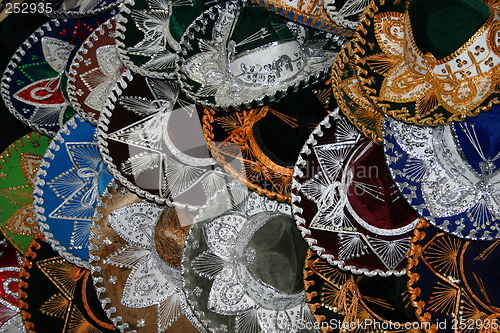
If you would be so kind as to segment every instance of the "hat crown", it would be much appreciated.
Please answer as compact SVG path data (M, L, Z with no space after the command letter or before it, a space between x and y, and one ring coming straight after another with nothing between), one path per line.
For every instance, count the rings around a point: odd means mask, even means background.
M481 0L442 0L438 1L430 0L413 0L410 4L408 9L414 41L422 53L431 53L436 59L443 59L459 49L463 45L485 24L490 15L490 7Z

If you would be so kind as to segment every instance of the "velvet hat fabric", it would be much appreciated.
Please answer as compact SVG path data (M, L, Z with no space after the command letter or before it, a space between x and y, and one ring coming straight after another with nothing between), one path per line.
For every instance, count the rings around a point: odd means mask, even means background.
M408 285L412 300L418 318L429 332L497 332L499 328L500 313L499 309L500 301L498 291L498 281L500 274L498 263L500 254L498 248L499 241L468 241L443 232L424 221L418 224L412 240L408 272L410 278Z
M40 12L50 17L65 18L83 18L97 15L111 10L116 7L120 0L46 0L36 3L38 4Z
M198 104L215 109L234 109L255 107L278 99L325 78L335 57L346 40L342 37L333 35L294 23L262 8L242 2L236 2L215 6L201 14L189 27L183 37L179 53L178 74L181 87L188 97Z
M147 78L137 74L121 80L121 88L113 89L113 95L109 97L111 103L106 107L98 127L99 144L103 159L113 176L133 192L152 201L163 204L170 204L195 210L200 206L219 189L224 187L226 174L211 156L205 141L195 105L185 98L175 81Z
M194 314L192 321L201 332L212 332L225 329L230 332L246 332L250 327L255 332L277 332L281 330L289 332L312 332L304 329L305 323L314 321L304 299L302 272L307 246L294 224L289 204L276 202L248 190L240 184L234 184L229 190L230 195L219 197L211 206L218 205L221 213L212 218L195 220L187 239L182 262L182 278L188 306ZM201 215L206 214L202 209ZM210 210L214 207L206 206Z
M280 201L290 201L291 180L293 172L293 167L303 145L310 133L327 114L337 106L333 97L329 80L304 89L300 92L289 96L278 102L271 103L267 106L243 111L236 111L228 113L216 111L212 109L205 109L202 121L204 135L212 155L225 169L228 173L259 193Z
M407 5L405 1L383 1L377 0L370 4L364 14L358 30L358 51L355 56L363 89L382 111L404 122L434 126L462 120L469 116L474 116L498 103L500 51L497 35L500 19L497 7L493 7L480 0L468 1L458 1L450 0L437 2L425 0L415 0Z
M394 275L400 276L405 273L407 252L412 231L419 219L398 190L385 163L383 148L364 136L337 110L324 118L312 133L301 152L295 167L292 186L292 205L296 222L303 235L310 247L331 264L356 274L377 275L385 276Z
M54 19L43 25L32 34L18 49L7 66L1 81L1 92L4 103L18 119L38 132L52 137L59 130L63 123L75 114L65 96L65 87L67 78L65 73L70 57L94 29L109 18L108 13L103 15L80 20Z
M498 131L500 124L500 106L494 106L491 110L474 117L448 125L433 127L425 127L399 122L390 117L386 118L384 126L386 159L395 181L403 195L413 208L433 225L460 238L475 240L488 240L500 238L500 155L499 150L500 138Z
M24 253L31 241L33 237L38 231L33 203L33 189L35 185L35 179L37 171L51 139L36 132L33 132L20 138L10 145L0 156L0 231L8 240L20 253Z
M105 333L115 333L119 332L107 317L98 300L92 280L90 271L72 264L65 260L54 251L49 244L44 242L42 236L37 236L30 245L23 262L20 275L20 286L19 295L21 312L27 333L43 332L52 333L57 332L78 333L83 331Z
M36 220L48 243L52 245L59 254L69 261L81 267L89 267L88 239L91 224L99 196L104 190L111 177L108 173L99 153L95 134L96 128L76 115L67 122L50 143L38 170L33 191Z
M405 332L418 331L420 325L414 312L407 286L408 279L406 275L398 277L393 276L388 277L357 275L344 271L337 267L332 266L325 260L309 249L304 269L304 281L308 304L316 320L316 326L324 332L353 331L362 331L368 333L373 333L382 331Z

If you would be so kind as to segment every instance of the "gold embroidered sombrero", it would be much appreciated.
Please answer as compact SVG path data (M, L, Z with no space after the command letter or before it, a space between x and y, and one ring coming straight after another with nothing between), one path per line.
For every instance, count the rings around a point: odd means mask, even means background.
M332 69L332 87L333 93L340 109L354 126L367 137L372 139L376 144L381 144L383 140L382 127L384 114L365 93L362 88L360 80L355 70L354 57L354 48L360 46L353 41L349 41L341 51L335 60Z
M358 73L364 90L382 111L406 122L432 126L458 121L490 109L493 104L499 103L498 96L500 76L500 40L498 36L500 25L500 17L497 8L490 6L479 0L437 2L426 0L416 0L409 4L405 1L391 1L377 0L369 5L365 11L357 31L359 47L355 55Z
M289 96L280 101L266 106L243 111L236 111L228 113L205 108L203 119L203 131L211 153L220 165L224 166L227 172L258 193L280 201L289 201L293 171L293 167L302 147L310 133L327 114L337 106L332 94L329 80L305 89L297 94Z

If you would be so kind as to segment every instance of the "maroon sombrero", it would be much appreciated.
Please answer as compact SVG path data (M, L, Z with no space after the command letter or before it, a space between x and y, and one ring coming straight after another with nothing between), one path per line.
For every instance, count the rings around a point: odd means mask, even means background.
M343 115L336 111L325 118L312 133L297 160L292 187L292 202L296 221L310 247L331 264L354 273L372 275L403 275L405 271L407 254L412 231L418 220L418 216L405 201L393 181L385 162L383 148L361 134Z

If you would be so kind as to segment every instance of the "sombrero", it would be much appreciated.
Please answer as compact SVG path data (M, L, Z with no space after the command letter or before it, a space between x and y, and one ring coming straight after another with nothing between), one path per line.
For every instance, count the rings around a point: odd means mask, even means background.
M108 19L110 15L104 13L103 15L81 20L54 19L44 24L31 35L17 50L4 71L1 83L1 94L6 106L19 120L41 133L52 137L60 128L65 121L71 117L74 113L64 95L63 87L66 83L66 71L70 57L77 47L82 44L87 37L95 28Z
M99 291L99 298L108 315L118 328L133 331L142 332L187 331L195 331L185 317L181 317L181 305L184 301L184 295L181 290L180 273L180 264L185 237L193 217L173 207L164 206L142 200L122 186L112 182L104 193L98 207L89 247L94 280ZM185 225L181 227L180 214Z
M250 5L245 2L240 1L213 6L202 14L189 26L180 43L178 70L179 81L183 90L191 100L206 107L221 109L251 108L276 100L325 78L335 57L345 41L343 37L330 34L289 21L261 7Z
M398 190L385 163L383 148L365 137L337 110L325 118L312 133L301 152L296 164L292 186L292 204L295 218L298 226L310 247L331 264L356 274L379 275L384 276L405 274L406 256L412 231L418 220L418 216L408 204Z
M195 210L219 189L224 187L226 175L211 157L205 141L195 105L179 93L178 85L172 80L151 79L135 74L130 80L122 80L121 87L113 90L113 95L109 97L112 102L105 110L98 128L99 144L104 160L113 176L133 192L149 200L162 204L166 203Z
M387 116L384 126L386 159L395 181L405 198L415 210L433 225L460 238L475 240L487 240L500 238L500 138L498 134L500 123L500 106L494 106L491 110L476 117L472 117L460 122L434 127L425 127L399 122Z
M428 332L454 332L458 333L467 332L498 332L500 315L500 300L498 290L498 281L500 274L498 263L500 253L498 249L499 240L491 241L468 241L443 232L425 221L418 224L412 241L408 269L409 280L408 285L417 316Z
M20 275L19 301L22 315L27 333L39 332L56 333L56 332L75 333L81 332L118 333L118 331L107 317L98 300L92 280L90 271L74 265L62 258L53 250L49 244L44 242L42 236L37 236L30 245L23 262Z
M309 249L304 269L304 280L308 304L316 320L316 324L323 332L356 331L371 333L383 331L406 332L419 332L420 325L415 315L406 283L409 281L407 275L385 277L375 276L371 277L349 273L329 264L326 260L321 258L313 251Z
M38 231L33 204L33 191L36 173L51 139L36 132L32 132L15 141L0 156L0 231L13 245L20 253L24 253L31 241L33 237Z
M453 121L461 121L468 117L490 109L492 105L498 103L500 51L498 38L494 37L498 33L500 18L497 9L480 0L466 1L439 1L419 0L408 3L404 1L388 1L378 0L371 3L365 11L358 30L358 46L356 56L356 62L362 85L366 92L382 111L404 122L426 125L448 124Z
M68 76L68 83L67 90L70 102L74 109L86 120L97 125L97 120L107 101L112 89L119 81L122 75L129 75L131 74L125 73L126 69L119 59L115 43L115 19L111 18L95 29L79 48L69 67Z
M222 200L229 209L213 218L197 221L191 228L187 239L182 262L182 279L188 307L192 310L194 317L190 319L201 332L211 332L223 330L236 333L244 332L251 327L256 332L308 332L312 330L304 330L305 324L314 321L305 302L303 287L302 273L307 246L294 224L289 204L276 202L252 192L245 196L242 200ZM237 194L233 199L238 198L239 190L232 187L229 192ZM220 198L215 197L213 205L221 202ZM243 185L235 184L240 190Z
M56 135L50 144L38 170L33 193L36 219L42 232L46 239L61 256L78 266L89 267L88 240L90 228L99 196L104 190L111 178L101 158L97 145L96 128L76 115L68 121Z
M304 89L279 101L265 106L243 111L219 112L212 109L205 109L202 121L204 135L211 153L220 165L224 166L225 170L251 189L272 199L277 199L281 201L290 201L291 180L293 172L293 167L301 149L310 133L327 114L336 107L329 82L329 80Z

